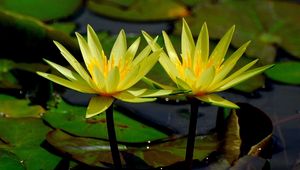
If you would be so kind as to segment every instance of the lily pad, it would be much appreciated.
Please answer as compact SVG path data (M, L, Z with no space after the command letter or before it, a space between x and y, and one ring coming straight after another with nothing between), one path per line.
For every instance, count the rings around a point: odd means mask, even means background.
M67 48L73 52L78 50L78 46L76 41L71 37L67 34L52 27L34 18L26 16L21 15L10 11L4 10L0 10L0 25L1 33L0 31L1 40L6 43L1 46L1 54L2 58L12 59L16 62L20 61L23 62L38 62L42 61L42 57L48 56L57 61L64 61L52 41L55 40L62 43Z
M25 15L34 17L39 19L45 21L62 18L65 18L71 15L80 8L82 4L82 0L64 0L63 3L59 0L7 0L1 0L0 3L0 7L4 9L16 12Z
M74 31L76 28L76 24L72 22L54 22L54 23L49 26L51 26L57 30L59 30L66 33L66 34L70 35L75 32Z
M277 1L233 1L219 1L216 3L209 2L203 3L199 3L197 7L193 8L193 15L186 18L194 35L198 35L200 29L203 23L207 22L211 38L220 39L223 35L232 25L236 25L236 30L231 44L236 47L239 47L248 40L252 40L251 44L246 52L250 56L260 58L263 64L268 64L274 62L276 51L275 44L280 46L292 54L299 57L299 52L300 40L299 34L300 26L297 21L300 16L299 15L300 5L296 3ZM181 23L177 25L177 33L181 28Z
M16 118L23 117L37 117L35 118L41 117L41 116L45 111L42 106L36 105L29 106L30 102L28 99L17 99L14 97L6 95L0 94L0 110L1 116L8 117L12 117Z
M101 114L93 118L86 119L85 117L86 107L78 106L71 105L61 101L56 108L52 108L44 114L43 119L51 125L52 127L61 129L75 135L85 137L91 137L104 139L108 139L107 135L106 118L105 114ZM125 115L122 110L114 110L114 116L116 132L118 141L123 142L135 143L151 141L161 139L168 137L168 135L154 128L140 122Z
M300 62L294 61L291 61L287 62L282 62L276 63L274 67L270 69L265 72L266 76L271 79L276 81L288 84L296 85L300 85Z
M14 154L8 151L0 149L0 169L5 170L24 170L26 169L22 163L22 160L20 159Z
M27 170L44 169L54 169L57 164L61 158L50 153L41 146L45 138L47 132L52 129L45 125L41 119L31 118L24 118L20 119L10 118L0 118L0 129L1 127L0 135L0 139L6 143L2 145L1 143L0 148L4 149L16 155L20 159L21 159Z
M188 15L188 9L181 4L173 0L166 0L162 1L158 0L146 0L140 1L128 2L121 4L119 2L107 0L103 1L104 0L89 0L87 6L90 10L98 14L118 19L133 21L153 21L170 20L180 18Z
M181 138L177 139L173 139L162 142L158 144L153 144L149 143L145 145L139 147L127 146L119 144L119 148L121 152L122 162L127 167L141 169L152 167L168 166L184 160L185 154L186 138ZM108 142L103 140L87 138L72 136L59 130L54 130L47 135L47 141L56 148L62 152L71 155L71 157L81 162L88 164L88 165L104 167L112 165L112 160ZM219 143L217 140L215 135L209 135L207 136L198 136L196 139L194 155L194 159L203 159L209 154L217 149ZM131 162L136 161L134 165L127 165Z

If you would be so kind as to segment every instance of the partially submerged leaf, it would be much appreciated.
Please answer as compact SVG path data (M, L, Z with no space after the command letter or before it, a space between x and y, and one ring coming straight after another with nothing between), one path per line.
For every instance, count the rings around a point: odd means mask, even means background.
M276 81L288 84L296 85L300 85L300 62L294 61L290 61L288 62L283 62L275 63L275 66L265 72L266 76L271 79Z
M79 9L82 3L83 3L82 0L64 0L63 3L59 0L42 0L44 1L36 0L1 0L0 3L0 8L1 8L19 13L25 15L31 16L45 21L46 20L50 20L62 18L65 18L73 14L74 14L75 11Z
M107 135L106 118L105 114L101 114L92 118L87 119L85 118L86 108L84 107L71 105L66 103L62 101L58 104L57 108L52 108L44 114L43 119L49 123L53 127L62 129L70 133L78 136L99 138L108 139ZM127 112L124 110L114 110L115 129L116 127L117 140L121 142L144 142L165 138L168 136L166 134L154 128L140 122L127 116L123 112Z
M134 166L134 168L142 169L146 169L152 167L159 167L168 166L184 160L185 154L186 138L176 138L164 141L155 144L147 143L143 145L139 145L139 147L127 146L119 144L119 150L121 151L121 155L122 161L124 166ZM74 159L89 165L103 167L111 166L112 162L111 155L108 142L103 140L88 138L78 137L72 136L60 130L56 130L51 132L47 136L47 141L60 151L69 154ZM204 159L207 155L216 150L219 144L217 140L215 135L210 135L206 136L198 136L196 139L194 155L194 159L200 160ZM136 165L127 165L134 162L135 160Z
M42 116L41 115L45 112L44 108L38 105L33 105L29 106L30 102L28 99L18 99L14 97L6 95L0 94L0 110L1 116L8 117L12 117L16 118L23 117L33 117L37 118Z
M107 0L103 1L97 0L90 0L87 5L90 10L98 14L114 18L133 21L150 21L169 20L183 17L188 15L188 11L186 7L177 2L173 0L166 0L162 1L158 0L150 0L136 1L133 3L126 3L125 6L121 5L117 3L111 3Z
M67 34L52 27L34 18L26 16L21 15L10 11L4 10L0 10L0 25L1 33L0 31L1 41L5 42L1 47L1 55L4 58L14 59L14 61L21 61L25 62L37 61L41 62L41 57L47 56L56 57L55 60L64 61L58 52L57 48L55 46L52 41L55 40L61 43L66 46L69 50L74 51L78 50L77 42Z

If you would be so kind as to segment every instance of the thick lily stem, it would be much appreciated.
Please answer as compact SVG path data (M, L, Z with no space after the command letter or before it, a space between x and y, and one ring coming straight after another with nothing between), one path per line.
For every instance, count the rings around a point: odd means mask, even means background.
M106 111L107 126L108 136L110 144L111 151L113 160L114 168L116 170L120 170L122 168L120 156L119 152L118 145L116 138L115 128L114 126L113 109L113 103Z
M191 101L191 110L190 117L189 128L187 142L186 149L186 153L185 160L186 170L192 170L193 155L194 149L195 140L196 134L196 129L198 113L198 100L194 98L191 98L190 103Z

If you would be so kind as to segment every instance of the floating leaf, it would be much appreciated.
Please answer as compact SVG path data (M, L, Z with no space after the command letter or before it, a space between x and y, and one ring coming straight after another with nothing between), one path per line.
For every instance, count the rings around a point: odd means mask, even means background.
M133 21L150 21L169 20L183 17L188 15L188 11L186 7L177 2L173 0L166 0L162 1L158 0L151 0L135 1L134 3L130 2L120 5L120 3L112 3L108 0L102 1L104 0L89 0L87 5L90 10L98 14L114 18Z
M281 46L292 54L299 57L300 52L299 48L300 44L300 38L299 36L300 26L297 21L300 16L298 11L300 10L300 5L296 3L275 1L238 1L230 0L225 2L220 1L216 3L200 3L197 7L193 8L193 15L186 18L194 35L198 35L198 31L199 31L203 22L207 22L210 34L211 37L217 39L221 38L227 29L233 25L236 25L236 30L232 42L235 47L239 47L248 40L253 41L246 52L250 56L257 57L261 59L260 61L265 64L274 62L276 51L274 44ZM177 32L179 32L181 23L177 23Z
M22 161L21 159L20 159L14 154L8 151L1 149L0 150L0 169L5 170L23 170L27 169L23 166Z
M106 118L105 114L101 114L93 118L86 119L85 117L86 107L76 106L70 105L62 101L61 101L56 108L52 108L44 114L43 119L49 123L53 127L61 129L78 136L99 138L108 139L107 135ZM121 142L144 142L165 138L168 136L166 134L156 129L131 118L122 113L127 111L121 110L114 110L115 129L116 127L117 140Z
M17 99L14 97L6 95L0 94L0 112L2 116L9 117L15 117L13 118L22 117L37 117L35 118L41 117L41 116L45 111L41 106L37 105L33 105L29 106L30 102L28 99Z
M66 34L71 35L71 33L73 33L76 28L76 24L72 22L55 22L52 24L50 25L57 30L59 30L66 33Z
M122 154L122 161L128 168L128 163L135 161L135 165L131 165L131 168L143 169L153 167L168 166L184 160L185 154L186 138L179 138L165 141L157 144L153 144L149 143L139 147L135 147L122 145L119 144L119 148ZM59 130L51 131L47 136L47 141L60 151L69 154L73 158L89 165L96 166L104 167L108 166L112 164L112 160L108 142L103 140L88 138L78 137L72 136ZM205 158L209 154L217 149L219 143L216 139L215 135L211 135L207 136L198 136L196 139L194 154L194 159L200 160Z
M31 118L24 118L20 119L10 118L0 118L0 140L4 140L6 144L1 144L0 147L9 151L15 154L18 158L22 160L24 165L28 170L43 169L54 169L57 164L61 158L58 157L50 153L40 146L43 142L45 138L47 132L52 129L45 125L41 119Z
M65 0L62 2L59 0L42 0L44 1L38 0L1 0L0 3L0 7L4 9L16 12L25 15L31 16L45 21L50 20L62 18L65 18L71 15L77 10L78 10L83 2L81 1L83 0Z
M294 61L291 61L287 62L282 62L276 63L274 67L266 71L265 73L267 77L272 79L273 80L284 83L295 85L300 85L300 62Z
M0 34L2 42L6 42L1 46L1 54L2 58L14 59L14 61L31 62L39 62L43 59L41 58L47 56L52 57L58 57L54 60L60 61L64 61L52 41L55 40L63 44L72 51L76 51L78 48L77 42L75 40L65 33L55 29L51 26L47 25L36 19L31 17L23 16L19 14L4 10L0 10L0 27L1 31Z

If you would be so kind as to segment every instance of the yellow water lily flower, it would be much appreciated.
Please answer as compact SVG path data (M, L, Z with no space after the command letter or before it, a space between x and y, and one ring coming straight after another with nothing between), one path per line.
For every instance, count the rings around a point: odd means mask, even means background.
M63 56L75 70L75 72L67 68L47 60L45 60L46 62L61 73L65 78L60 77L55 75L41 72L36 72L41 76L61 85L83 93L97 94L96 96L91 98L87 109L86 116L88 118L105 111L113 102L116 98L123 101L136 103L143 102L147 102L155 100L157 96L169 94L171 90L159 90L137 89L130 88L134 85L147 74L157 61L161 52L161 50L151 53L150 45L146 47L136 56L140 41L138 37L133 44L128 48L127 47L126 36L124 30L121 30L112 48L109 59L105 55L100 42L96 34L90 25L87 28L87 42L80 34L76 33L79 45L86 68L86 69L76 60L74 56L69 52L58 42L54 42Z
M235 72L231 73L231 71L246 49L250 42L247 42L238 49L226 60L225 56L234 32L235 27L230 28L228 32L223 37L219 42L210 55L209 52L209 36L206 23L204 23L202 27L196 43L195 43L188 25L183 18L182 34L181 37L181 57L179 58L166 32L162 32L167 53L162 52L159 61L169 76L177 85L179 89L187 90L191 91L187 94L193 96L198 99L205 102L211 103L218 106L234 108L238 108L237 105L214 93L226 90L251 77L258 74L272 66L270 65L256 68L249 70L258 60L255 60L247 64ZM161 48L157 43L153 44L153 39L145 32L143 32L144 37L151 46L152 50L156 51Z

